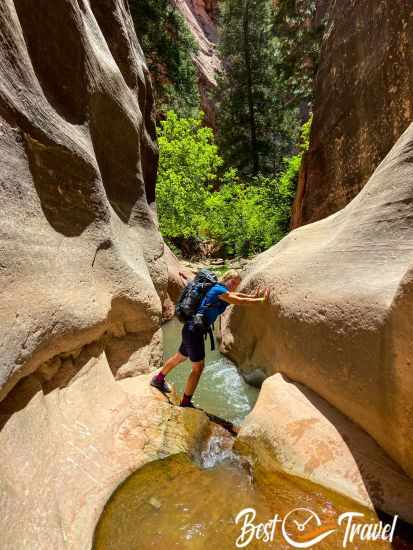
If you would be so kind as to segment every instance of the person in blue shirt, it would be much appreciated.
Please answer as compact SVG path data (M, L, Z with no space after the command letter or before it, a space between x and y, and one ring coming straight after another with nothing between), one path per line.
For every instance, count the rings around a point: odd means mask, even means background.
M167 360L164 366L151 380L151 385L163 392L171 392L165 380L166 375L177 366L189 358L192 363L192 370L185 385L184 394L180 403L180 407L195 407L192 403L192 397L195 391L204 368L205 351L204 332L195 330L191 321L183 324L182 333L182 341L177 353ZM259 291L253 295L235 292L242 279L236 270L229 270L222 278L219 283L213 286L206 294L201 304L200 309L204 306L209 306L204 308L207 324L209 328L214 322L226 309L230 304L240 306L268 303L269 299L269 289L266 289L261 297Z

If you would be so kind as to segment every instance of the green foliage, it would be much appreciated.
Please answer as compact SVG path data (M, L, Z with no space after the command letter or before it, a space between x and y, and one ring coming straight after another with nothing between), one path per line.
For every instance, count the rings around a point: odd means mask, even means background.
M157 205L159 216L161 232L168 237L188 237L197 235L205 213L205 204L212 183L217 177L218 169L224 164L218 153L218 148L213 142L213 133L210 128L202 127L202 117L200 113L196 118L179 118L174 112L168 111L166 120L162 121L158 136L160 152L160 159L157 186Z
M200 232L222 244L227 255L240 255L247 256L265 250L283 238L289 229L292 202L294 197L297 179L301 163L301 154L285 159L282 172L278 178L259 176L254 177L247 183L243 182L229 183L225 185L217 192L209 195L206 201L206 210L208 217L203 220Z
M299 147L302 153L306 152L309 148L310 144L310 137L313 118L312 114L310 116L306 123L303 124L301 128L300 135L300 140Z
M234 168L220 174L223 162L213 141L212 130L202 127L202 118L179 119L174 112L169 112L159 134L160 154L160 166L157 189L157 202L161 231L166 238L197 236L206 239L212 239L222 245L227 255L249 255L266 249L280 240L289 230L291 209L303 152L308 148L311 119L301 129L300 152L283 160L282 169L278 177L254 176L247 181L241 179Z
M307 119L311 110L313 83L318 60L323 24L316 22L315 0L224 0L221 9L219 51L224 63L223 71L218 83L218 136L220 148L227 166L236 166L243 177L261 174L275 178L283 168L283 158L294 153L302 122Z
M182 16L177 9L169 0L130 0L131 11L137 33L148 64L154 88L158 111L163 112L172 109L185 116L193 115L199 104L199 96L196 69L193 62L192 57L197 51L197 47L188 28Z
M276 68L277 80L283 83L281 91L283 104L290 107L299 106L303 103L311 104L313 95L313 84L319 60L320 45L325 23L325 17L317 21L317 8L315 0L278 0L275 6L274 15L274 25L275 33L278 39L278 46L276 58Z

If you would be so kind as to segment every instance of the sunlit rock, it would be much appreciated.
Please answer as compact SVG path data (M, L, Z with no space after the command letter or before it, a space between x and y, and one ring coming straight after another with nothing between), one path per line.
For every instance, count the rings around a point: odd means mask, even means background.
M262 368L267 376L279 372L311 389L369 433L389 455L408 475L413 476L413 339L413 230L412 215L413 193L413 125L403 135L360 193L347 207L326 219L295 230L278 244L257 257L247 270L242 289L268 286L271 290L270 305L258 305L251 308L230 308L224 322L223 349L246 374ZM284 422L275 415L274 422Z

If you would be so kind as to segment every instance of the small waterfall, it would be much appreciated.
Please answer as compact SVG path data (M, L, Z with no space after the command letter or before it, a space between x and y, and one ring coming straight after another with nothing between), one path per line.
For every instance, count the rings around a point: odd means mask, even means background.
M220 426L213 424L210 435L205 442L203 447L195 460L202 469L212 469L224 464L230 465L232 467L239 467L249 471L249 467L246 469L246 459L241 457L233 451L234 437L227 430Z
M228 443L228 438L224 437L221 433L214 433L207 441L206 447L201 451L200 458L200 463L201 467L207 469L212 468L225 461L234 461L239 459L232 449L232 441L230 446Z

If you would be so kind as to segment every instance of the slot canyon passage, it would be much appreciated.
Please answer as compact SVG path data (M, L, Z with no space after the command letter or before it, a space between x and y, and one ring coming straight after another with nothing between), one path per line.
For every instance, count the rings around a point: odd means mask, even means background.
M335 525L339 514L350 511L364 513L363 522L403 520L392 544L385 541L353 543L353 548L412 548L413 500L413 346L412 341L413 281L413 9L405 0L331 1L315 89L314 116L309 149L303 161L293 213L294 230L276 245L254 258L242 272L242 292L270 287L270 303L247 309L229 307L222 319L220 352L210 357L196 401L203 408L236 424L236 437L200 410L179 408L176 391L169 399L148 384L151 377L176 344L180 327L171 317L183 284L179 272L185 271L160 235L155 204L158 153L151 79L126 0L39 0L4 0L0 5L0 258L1 365L0 370L0 550L101 550L135 548L233 548L240 531L234 517L244 508L255 508L258 523L301 507L318 513L325 527ZM205 20L213 2L180 1L182 13ZM342 548L342 527L320 542L320 548ZM272 547L291 548L278 531ZM180 392L187 366L173 374ZM255 539L248 548L266 548L272 545ZM262 384L259 391L247 383Z

